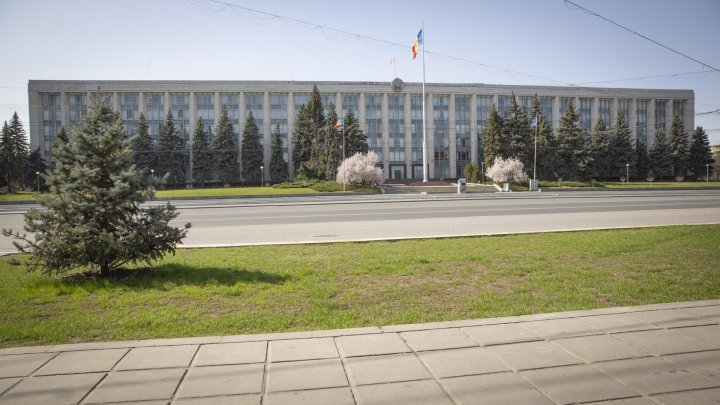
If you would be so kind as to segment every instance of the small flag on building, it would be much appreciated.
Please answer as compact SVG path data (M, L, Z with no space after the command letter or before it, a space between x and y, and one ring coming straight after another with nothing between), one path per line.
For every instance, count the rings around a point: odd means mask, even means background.
M537 126L537 122L538 120L537 115L533 120L531 124L531 127L533 127Z
M395 65L396 61L395 63L395 58L392 58L389 63L392 65Z
M333 126L333 129L336 129L340 127L340 126L344 126L344 117L340 117L337 121Z
M421 45L423 40L422 35L422 28L418 33L412 47L413 56L413 60L416 59L419 50L419 46Z

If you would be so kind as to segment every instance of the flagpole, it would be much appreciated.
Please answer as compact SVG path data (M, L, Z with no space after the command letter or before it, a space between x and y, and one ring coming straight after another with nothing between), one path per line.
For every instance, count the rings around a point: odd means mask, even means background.
M425 60L424 56L425 54L424 50L425 46L425 39L424 21L422 21L421 33L422 37L421 39L422 53L423 76L422 91L422 104L423 126L423 182L428 182L427 152L427 140L426 117L426 107L425 84Z
M536 184L536 173L537 151L537 145L538 127L539 125L538 114L536 114L535 123L535 130L534 151L534 158L533 179L533 183Z
M342 161L344 162L345 158L345 144L344 123L344 116L341 122L342 146L342 153L343 157ZM346 190L346 182L345 175L346 171L343 171L343 192L347 191Z

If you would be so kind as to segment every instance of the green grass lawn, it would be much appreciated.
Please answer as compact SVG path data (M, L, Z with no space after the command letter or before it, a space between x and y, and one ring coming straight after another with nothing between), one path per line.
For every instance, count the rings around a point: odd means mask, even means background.
M1 347L55 343L293 331L451 320L643 304L720 298L720 225L706 225L561 233L381 242L204 249L182 249L150 269L127 271L110 279L97 280L79 276L60 278L25 272L22 255L0 258L0 343Z
M619 189L626 188L656 188L660 189L669 188L720 188L720 181L714 181L706 182L702 181L695 182L632 182L628 183L612 182L607 182L603 183L606 188L615 188Z
M34 201L35 199L34 194L36 193L30 192L13 192L11 193L0 193L0 202L7 201Z

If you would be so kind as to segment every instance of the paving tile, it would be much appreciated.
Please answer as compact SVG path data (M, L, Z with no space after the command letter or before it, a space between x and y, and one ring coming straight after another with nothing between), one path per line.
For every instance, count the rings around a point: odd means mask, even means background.
M77 404L103 377L105 373L96 373L94 374L81 374L69 375L47 376L26 378L0 398L0 404L51 404L55 405L72 404Z
M703 341L698 340L683 334L677 330L650 330L652 331L631 332L613 335L613 336L638 347L653 354L661 355L720 349L719 343L713 344Z
M463 330L474 339L484 345L494 345L543 340L539 336L516 323L509 324L491 325L463 328Z
M369 334L382 333L381 329L377 327L365 327L361 328L353 328L333 330L327 330L298 332L276 333L266 334L244 335L224 336L220 338L220 343L239 342L271 340L309 339L312 338L345 336Z
M268 354L271 362L309 360L318 359L335 358L339 357L333 338L326 338L299 339L289 340L271 341L269 345Z
M348 382L340 359L323 359L317 360L275 363L271 363L269 367L267 379L268 392L302 390L306 389L329 388L348 386Z
M395 354L388 355L361 357L356 357L347 359L348 375L354 385L372 384L415 380L432 378L420 361L414 354Z
M709 343L717 345L720 340L720 325L711 325L709 326L703 326L680 328L676 329L676 331L699 340L702 340Z
M701 318L711 323L720 323L720 305L716 305L714 306L709 306L686 308L685 311Z
M356 405L350 388L333 388L331 389L325 389L271 393L267 395L265 403L269 405Z
M699 390L667 394L660 395L655 398L662 403L668 405L685 405L689 404L700 405L717 405L720 401L720 388L715 388L713 389Z
M631 359L599 363L594 365L634 389L645 395L713 387L717 385L717 383L689 371L684 368L655 357Z
M610 333L614 333L658 329L658 326L642 321L636 317L626 313L618 314L591 316L580 318L581 321L603 332Z
M15 377L23 377L29 375L55 356L57 354L51 353L37 353L35 354L21 354L4 356L0 356L0 378Z
M720 351L711 351L709 352L700 352L665 356L665 359L669 360L688 370L694 371L706 377L714 380L720 382Z
M521 372L520 374L556 402L566 404L626 398L639 396L639 394L607 376L599 372L590 366L582 364L582 365L548 368Z
M0 349L0 356L9 355L21 354L25 354L42 353L53 347L52 345L48 346L42 346L20 347L13 347Z
M591 405L656 405L657 403L645 397L638 397L634 398L623 399L604 401L592 402Z
M649 354L609 335L596 335L592 336L579 337L555 340L554 343L590 363L599 361L603 361L624 359L649 356Z
M460 329L455 328L453 329L443 329L422 331L406 332L401 333L401 336L413 350L420 351L446 349L478 346L478 343L471 339Z
M498 360L497 357L482 348L464 348L457 349L423 352L418 354L421 360L427 365L429 369L437 378L441 378L480 374L506 371L510 371L507 367Z
M0 395L11 387L19 381L22 379L20 378L2 378L4 379L0 379Z
M129 349L110 349L108 350L94 350L74 352L64 352L60 353L36 372L35 375L70 374L92 372L102 372L109 371L127 353Z
M189 369L181 385L177 394L178 398L191 397L200 397L218 395L233 395L242 394L261 393L262 389L263 376L265 364L231 365L210 366L202 367L194 367Z
M220 342L220 336L213 336L211 337L200 337L178 338L168 338L136 341L135 347L143 347L166 346L179 346L190 345L211 344Z
M543 341L538 342L529 342L506 345L492 346L486 349L496 354L514 369L519 370L558 366L583 363L580 359L571 355L549 342Z
M394 333L384 333L382 334L363 335L351 336L345 336L336 338L337 344L341 352L344 357L351 357L373 355L402 353L411 352L408 347L398 334Z
M531 405L554 404L549 399L516 374L510 373L498 373L443 379L441 383L457 403L466 404L489 405L504 405L508 404L519 405Z
M135 401L167 399L171 398L186 371L185 369L161 369L159 370L145 370L119 371L111 373L90 394L85 402L88 404L112 402Z
M410 404L437 405L453 404L452 402L435 380L425 380L421 381L404 382L376 385L369 385L357 387L358 402L364 405Z
M159 368L187 367L193 358L199 346L190 345L192 346L171 346L151 347L135 348L130 351L117 366L116 370L133 370Z
M73 351L96 350L126 348L134 348L138 341L112 341L110 342L94 342L78 343L57 345L53 346L46 351L50 352L66 352Z
M638 312L627 314L631 318L635 318L641 321L651 323L665 328L669 328L691 326L704 325L714 322L702 317L698 317L684 309L666 309L668 310L648 311Z
M264 341L260 342L231 343L202 345L199 350L194 362L192 366L219 365L259 363L264 363L266 358L267 342Z
M547 339L555 339L569 337L592 335L602 333L599 330L582 321L580 318L572 318L568 319L557 319L522 323L521 326L525 327L539 335Z
M251 394L248 395L218 396L213 397L191 398L187 398L177 399L171 403L174 405L219 405L261 405L261 395ZM124 405L137 405L134 401L133 403L123 404Z

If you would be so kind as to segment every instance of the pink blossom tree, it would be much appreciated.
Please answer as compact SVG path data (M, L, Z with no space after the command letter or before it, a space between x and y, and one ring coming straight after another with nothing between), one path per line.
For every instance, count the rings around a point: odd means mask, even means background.
M511 182L520 183L526 181L528 177L524 169L523 164L518 158L512 158L504 159L499 156L494 159L493 165L488 168L486 172L487 176L497 183L504 183Z
M377 155L373 150L365 154L361 153L357 153L343 161L338 169L336 181L341 184L363 185L374 186L381 185L384 181L384 176L382 170L376 166L378 159Z

